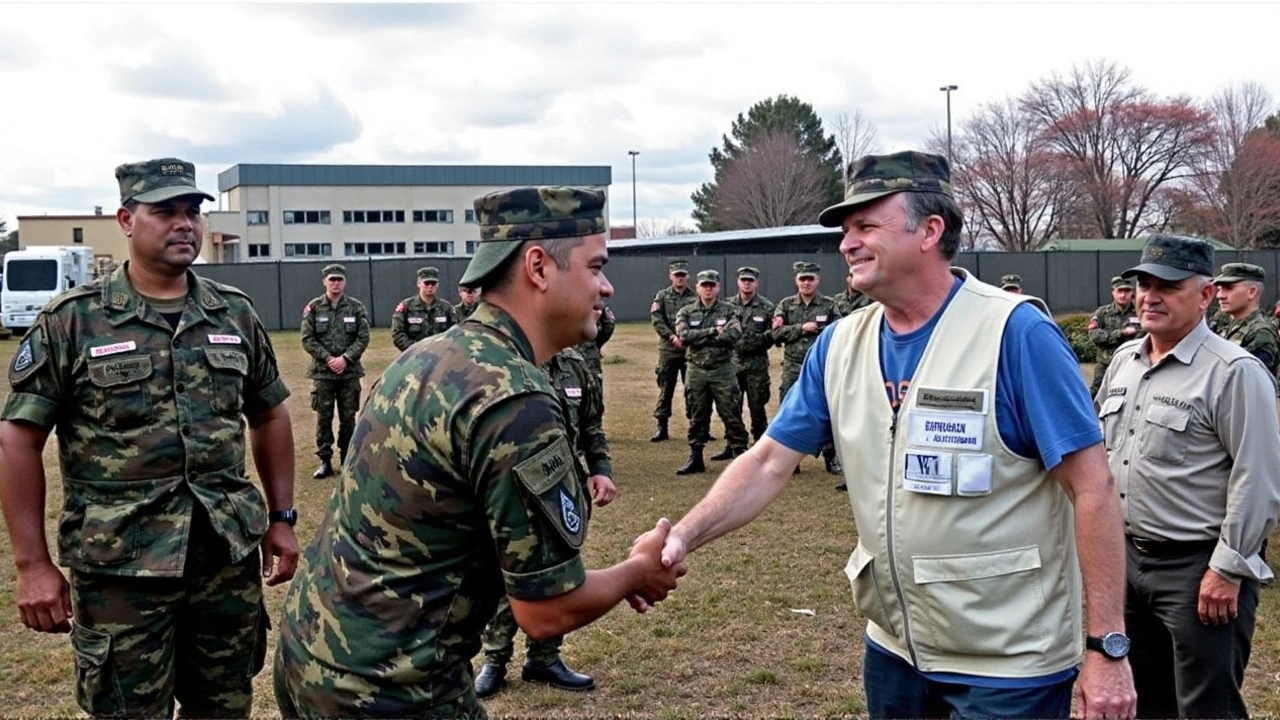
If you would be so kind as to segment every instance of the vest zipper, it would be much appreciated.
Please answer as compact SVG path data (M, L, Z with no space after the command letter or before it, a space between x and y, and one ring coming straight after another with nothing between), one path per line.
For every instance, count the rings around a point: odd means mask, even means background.
M894 498L897 484L894 471L896 464L896 431L899 417L898 408L894 408L890 429L890 456L889 475L886 493L886 545L890 576L903 616L903 641L911 657L912 666L919 668L919 664L911 637L909 613L899 580L894 542Z

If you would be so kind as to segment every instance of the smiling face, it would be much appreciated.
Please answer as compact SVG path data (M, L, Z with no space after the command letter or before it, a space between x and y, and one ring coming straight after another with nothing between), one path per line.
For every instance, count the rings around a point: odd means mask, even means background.
M1183 338L1202 320L1213 293L1213 286L1205 276L1191 276L1175 282L1164 280L1146 273L1138 273L1136 301L1142 329L1155 338L1164 342L1175 343Z
M922 221L914 231L908 230L904 194L897 193L856 207L844 219L842 226L844 233L840 248L850 268L848 281L850 288L876 297L883 290L902 280L908 280L917 269L930 224Z
M555 335L554 347L569 347L594 338L598 331L598 321L605 308L605 300L613 295L613 287L603 271L608 261L607 243L603 233L585 237L583 242L573 247L568 256L567 266L563 270L548 260L545 270L554 276L549 280L548 314L544 319L545 326Z
M204 229L201 208L202 196L188 195L154 204L140 203L132 211L122 207L117 213L118 223L128 239L130 260L150 272L165 276L181 275L196 260L201 249Z

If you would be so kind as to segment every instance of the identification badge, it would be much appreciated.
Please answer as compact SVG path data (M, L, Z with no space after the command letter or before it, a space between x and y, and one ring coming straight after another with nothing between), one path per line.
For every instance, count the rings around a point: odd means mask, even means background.
M935 495L948 496L952 494L952 476L953 454L944 452L932 453L908 452L905 456L905 472L904 487L907 491Z
M752 320L758 323L763 322L767 319L763 316L753 316Z
M132 351L137 348L136 342L131 341L100 346L91 348L90 355L95 358Z
M343 317L343 322L346 323L352 323L356 322L356 317L354 316L346 316L348 317Z
M229 335L210 334L208 337L208 341L212 344L217 344L238 345L242 344L242 340L239 336Z
M566 397L573 398L581 398L583 393L582 388L574 387L565 387L565 393Z
M422 324L424 318L416 317L409 317L407 320L409 324L415 325Z
M1132 324L1136 325L1140 324L1140 320L1138 316L1133 316L1129 318L1129 323Z
M983 447L985 431L985 423L983 413L928 411L914 409L908 412L908 443L914 446L975 451Z
M319 313L316 317L316 321L319 323L327 323L331 318L327 315L319 315Z
M702 321L700 320L692 320L692 318L689 322L689 326L695 327L700 326Z
M916 407L950 411L965 411L985 414L988 406L988 395L986 389L954 389L922 387L918 390L916 397Z
M727 320L724 318L717 318L716 321L716 325L719 326L723 326L726 324Z
M448 320L447 316L436 316L435 318L435 322L438 323L446 323Z
M815 322L826 322L829 317L825 314L815 316Z

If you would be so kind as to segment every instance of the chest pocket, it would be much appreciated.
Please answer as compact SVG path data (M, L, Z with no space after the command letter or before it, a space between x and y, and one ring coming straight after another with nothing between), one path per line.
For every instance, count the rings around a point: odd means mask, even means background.
M150 424L155 416L149 385L154 371L151 358L144 355L119 357L93 361L88 364L88 375L92 390L92 405L88 413L105 427L120 430L133 429Z
M406 322L407 328L407 334L411 336L417 336L422 334L425 324L425 317L414 315L409 315Z
M1099 419L1104 433L1105 447L1108 452L1114 451L1123 440L1123 429L1121 421L1125 398L1123 395L1114 395L1106 398L1099 409Z
M237 413L242 410L245 380L248 370L248 359L246 354L241 351L223 348L205 348L205 357L211 368L212 388L210 399L214 411Z
M344 318L342 322L346 332L349 334L355 334L357 330L357 323L355 317Z
M1152 459L1174 464L1182 463L1186 455L1186 440L1185 431L1190 421L1190 411L1159 404L1148 407L1144 419L1141 442L1139 449L1143 455Z

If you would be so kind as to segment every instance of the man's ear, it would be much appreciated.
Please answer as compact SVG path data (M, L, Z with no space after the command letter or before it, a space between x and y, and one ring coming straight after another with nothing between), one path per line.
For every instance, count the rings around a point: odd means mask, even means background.
M126 237L132 237L133 214L126 208L122 206L117 210L116 217L122 232Z
M525 249L523 259L523 269L531 284L540 290L545 290L548 286L548 264L552 261L545 249L538 245L530 245Z

